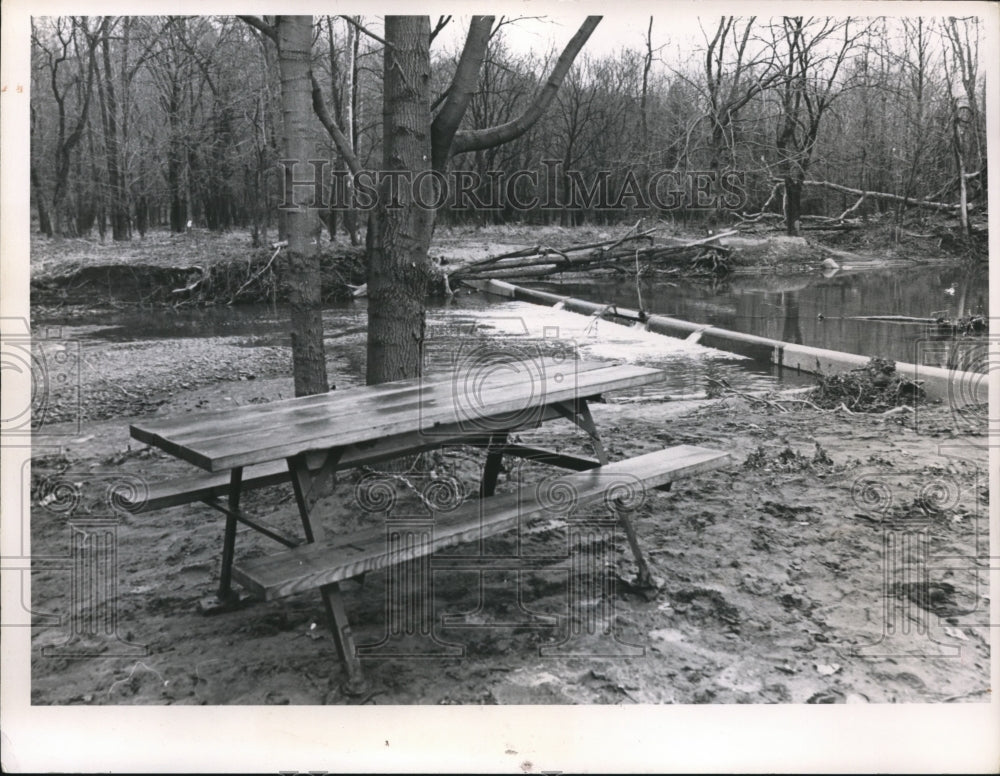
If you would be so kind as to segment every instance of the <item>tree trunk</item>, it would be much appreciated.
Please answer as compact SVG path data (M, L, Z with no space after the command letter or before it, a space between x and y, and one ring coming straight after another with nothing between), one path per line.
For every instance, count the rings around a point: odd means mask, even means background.
M318 226L316 211L305 207L300 209L293 206L285 210L283 221L287 235L287 285L291 316L291 333L294 383L296 396L327 392L328 384L324 351L319 258L311 239ZM305 162L315 157L310 141L309 120L312 116L310 58L311 54L312 16L280 16L277 25L277 35L284 135L284 159L300 161L300 171L311 169ZM291 186L294 170L290 161L285 168L286 190L295 195Z
M120 157L118 130L118 107L110 56L110 22L105 20L102 30L102 59L104 71L104 79L98 79L99 96L101 104L106 153L106 162L108 175L109 207L113 241L127 241L131 238L128 208L125 200L126 190Z
M424 304L430 273L428 251L433 227L434 211L415 206L409 186L399 186L399 208L386 209L389 181L383 181L368 267L368 297L367 384L420 376L424 333ZM386 49L384 59L383 170L408 170L414 175L431 168L431 146L429 96L430 71L429 52L430 18L413 16L386 16L385 24Z
M145 195L141 195L138 200L136 207L136 224L141 238L144 237L148 229L149 216L148 213L148 203Z
M347 71L350 80L347 99L348 117L347 124L349 128L351 148L357 153L360 135L360 120L359 116L360 98L358 70L358 59L360 40L359 33L349 24L348 35L349 64ZM354 206L355 192L353 185L349 189L349 207L344 216L345 227L348 232L352 247L361 245L360 230L361 217Z
M33 163L30 167L30 180L32 195L35 202L39 220L39 232L48 237L53 237L53 228L45 204L44 193L40 184L35 166Z
M171 71L168 91L164 99L164 105L168 120L167 167L166 177L169 200L169 218L171 233L183 233L186 227L188 205L184 194L184 157L181 121L182 96L177 74Z
M183 163L180 158L179 141L171 140L168 155L168 163L167 180L170 193L170 223L171 231L175 233L181 233L185 231L187 219L187 203L183 195L182 176L182 167Z
M966 173L959 121L956 115L952 122L953 140L953 147L958 175L960 200L960 209L959 213L962 233L967 238L970 234L970 229L968 217L968 203Z
M799 234L801 214L801 207L802 181L794 175L784 177L785 201L784 205L786 229L787 233L794 236Z

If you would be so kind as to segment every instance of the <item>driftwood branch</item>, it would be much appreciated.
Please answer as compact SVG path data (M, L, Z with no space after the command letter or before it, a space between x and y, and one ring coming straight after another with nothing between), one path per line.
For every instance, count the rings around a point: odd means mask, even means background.
M843 221L852 213L858 209L868 197L868 193L864 192L858 199L855 204L839 215L838 220Z
M767 209L775 198L783 185L783 182L776 182L773 187L768 198L758 213L749 215L745 214L741 216L741 221L745 223L750 223L758 221L769 215L779 215L766 213Z
M203 267L199 265L195 265L190 268L192 269L196 269L201 272L201 276L196 278L188 283L185 287L174 289L170 292L173 294L178 294L192 291L205 280L208 276Z

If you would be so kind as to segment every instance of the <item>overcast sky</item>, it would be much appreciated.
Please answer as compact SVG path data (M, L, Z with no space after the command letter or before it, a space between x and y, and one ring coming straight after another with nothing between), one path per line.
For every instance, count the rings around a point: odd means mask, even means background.
M585 51L594 55L605 55L626 46L635 49L644 49L650 13L638 3L631 6L626 2L621 10L613 15L605 15L587 43ZM582 21L580 14L567 13L540 19L532 18L523 19L505 28L506 41L513 50L543 52L554 46L559 51L573 35ZM698 26L697 16L661 15L654 17L652 36L654 49L669 41L673 43L683 40L703 44L703 38ZM460 45L468 28L467 17L452 20L447 29L449 34L442 42L445 46Z

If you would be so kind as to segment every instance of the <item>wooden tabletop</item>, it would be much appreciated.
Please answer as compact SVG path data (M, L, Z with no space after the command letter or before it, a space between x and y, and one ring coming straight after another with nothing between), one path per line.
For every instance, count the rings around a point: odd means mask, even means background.
M470 370L428 375L424 377L211 412L145 420L130 427L132 437L210 471L220 471L281 459L311 450L321 450L374 440L409 432L433 432L434 427L467 423L470 434L484 432L480 420L523 419L525 414L550 404L594 396L602 393L662 381L666 373L654 368L550 357L522 361L495 361Z

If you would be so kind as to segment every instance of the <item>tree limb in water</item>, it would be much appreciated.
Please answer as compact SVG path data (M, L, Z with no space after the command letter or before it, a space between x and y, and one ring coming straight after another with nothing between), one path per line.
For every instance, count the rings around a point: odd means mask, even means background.
M913 323L928 324L941 323L944 319L925 317L914 317L902 315L871 315L869 316L850 316L846 319L853 320L871 321L882 322Z

